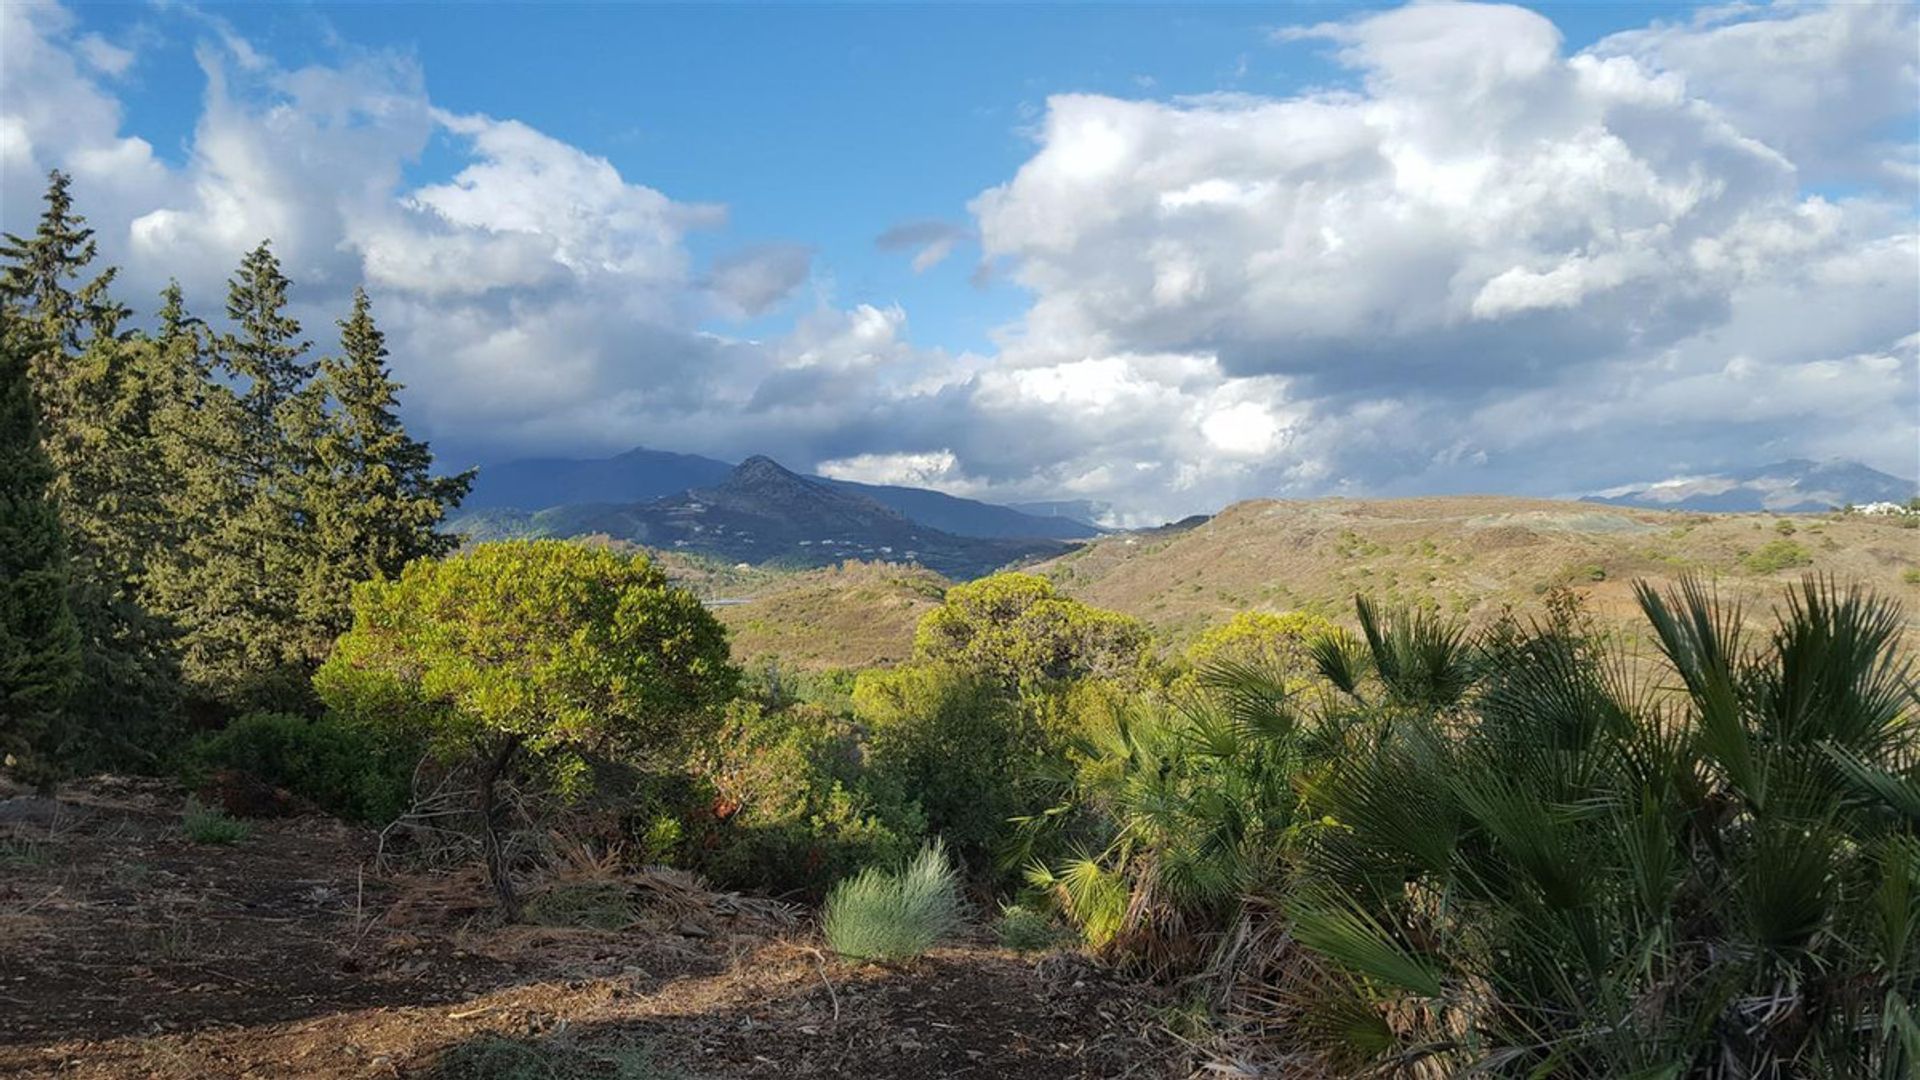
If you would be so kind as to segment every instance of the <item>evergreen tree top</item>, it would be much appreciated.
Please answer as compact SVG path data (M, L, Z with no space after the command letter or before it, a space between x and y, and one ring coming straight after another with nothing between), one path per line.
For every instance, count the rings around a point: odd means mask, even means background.
M82 326L91 326L97 336L111 336L128 311L106 294L117 270L111 266L75 290L69 283L78 280L97 255L97 244L85 218L74 211L69 176L53 169L44 198L45 208L32 237L5 234L0 256L7 266L0 274L0 299L21 309L48 341L71 351L80 347Z

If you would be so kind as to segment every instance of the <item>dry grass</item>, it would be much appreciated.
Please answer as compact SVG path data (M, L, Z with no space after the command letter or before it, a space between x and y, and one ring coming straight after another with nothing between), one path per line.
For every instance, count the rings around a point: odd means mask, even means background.
M1345 620L1354 595L1425 605L1484 624L1508 606L1534 608L1548 588L1567 587L1581 594L1603 624L1625 628L1639 625L1630 583L1636 578L1671 580L1688 571L1708 574L1764 617L1780 583L1807 571L1828 572L1908 600L1920 599L1920 534L1889 518L1752 514L1716 515L1504 497L1461 496L1392 500L1253 501L1237 504L1197 527L1111 536L1032 567L1081 600L1141 617L1175 650L1241 610L1314 610ZM946 580L926 570L851 562L842 567L761 579L739 592L748 602L716 610L733 632L735 656L752 665L777 656L785 666L811 670L893 664L911 656L913 631L920 616L938 604ZM1760 553L1782 538L1787 520L1811 564L1776 567ZM1907 606L1920 619L1920 602Z
M783 665L808 671L899 663L911 654L914 627L925 612L938 605L948 583L944 577L922 568L850 561L837 567L794 574L773 581L748 595L746 603L716 608L716 613L731 631L735 660L754 665L776 657Z
M1485 623L1508 605L1527 609L1549 588L1566 587L1580 594L1605 626L1637 624L1632 579L1671 580L1689 571L1711 575L1725 592L1748 601L1753 614L1764 617L1782 582L1808 571L1832 574L1908 600L1917 592L1902 576L1920 564L1920 535L1885 518L1796 515L1794 540L1810 557L1811 565L1760 572L1768 563L1750 558L1780 537L1776 515L1716 515L1630 509L1593 504L1491 497L1452 497L1377 501L1245 502L1190 530L1107 538L1037 568L1078 599L1138 616L1177 647L1241 610L1317 610L1336 618L1348 617L1354 594L1427 606ZM1907 608L1920 619L1920 603Z

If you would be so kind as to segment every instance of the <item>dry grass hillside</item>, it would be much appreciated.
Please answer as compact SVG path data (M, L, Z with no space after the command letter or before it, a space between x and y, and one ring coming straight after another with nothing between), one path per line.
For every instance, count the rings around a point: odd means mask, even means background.
M1911 627L1920 628L1920 533L1898 519L1832 515L1714 515L1499 497L1438 497L1397 500L1254 501L1237 504L1197 527L1118 536L1097 541L1035 567L1079 599L1140 617L1177 646L1242 609L1313 609L1343 617L1354 594L1425 605L1483 622L1509 603L1524 608L1552 586L1569 586L1586 597L1589 608L1607 622L1634 622L1633 579L1671 580L1688 571L1702 572L1764 614L1786 584L1808 571L1827 572L1903 599Z
M1911 627L1920 630L1920 533L1898 519L1834 515L1702 514L1504 497L1436 497L1398 500L1253 501L1237 504L1201 524L1110 536L1024 569L1047 575L1072 597L1142 618L1175 650L1238 611L1311 609L1345 620L1356 592L1392 603L1425 605L1481 624L1509 605L1525 610L1553 586L1571 587L1606 622L1638 630L1633 580L1672 581L1689 570L1705 574L1764 617L1784 586L1810 570L1868 584L1906 603ZM727 602L715 610L733 631L735 658L754 665L774 656L790 667L813 670L897 663L910 655L915 624L940 598L947 579L918 568L860 562L800 573L749 572L691 562L668 572Z
M744 602L717 605L715 612L731 631L734 658L753 665L775 657L784 665L809 670L897 663L911 654L915 626L924 612L938 605L949 582L936 573L916 567L852 561L840 566L779 576L731 598Z

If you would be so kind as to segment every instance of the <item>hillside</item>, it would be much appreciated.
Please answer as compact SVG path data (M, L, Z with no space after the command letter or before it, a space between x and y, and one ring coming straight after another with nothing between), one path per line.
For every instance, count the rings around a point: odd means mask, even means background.
M1896 519L1855 516L1712 515L1497 497L1450 497L1378 501L1244 502L1190 528L1109 537L1037 566L1069 593L1094 604L1137 615L1177 644L1239 610L1313 608L1344 615L1354 593L1421 604L1484 621L1506 604L1527 605L1552 585L1572 586L1602 618L1624 621L1633 611L1632 579L1673 580L1688 569L1712 575L1726 591L1767 604L1777 599L1780 584L1810 570L1859 581L1907 601L1912 625L1920 626L1920 591L1905 575L1920 574L1920 535Z
M1724 591L1749 600L1761 616L1778 600L1780 586L1810 570L1864 583L1906 602L1911 626L1920 627L1920 556L1920 534L1894 519L1856 516L1708 515L1500 497L1451 497L1380 501L1249 502L1233 505L1216 517L1104 538L1031 567L1080 600L1139 616L1176 648L1241 610L1310 608L1345 618L1354 594L1424 604L1483 623L1509 604L1525 609L1552 586L1572 587L1606 622L1637 623L1632 580L1673 581L1689 569L1712 576ZM917 617L936 602L943 582L934 574L887 566L857 565L788 575L758 575L719 592L747 601L719 611L735 634L735 654L752 662L770 655L806 668L891 663L909 655Z
M782 665L808 670L897 663L911 655L914 629L921 616L938 605L949 582L938 574L919 568L873 563L851 562L839 566L780 576L755 585L729 598L743 602L719 604L714 611L731 632L735 660L754 667L776 657Z

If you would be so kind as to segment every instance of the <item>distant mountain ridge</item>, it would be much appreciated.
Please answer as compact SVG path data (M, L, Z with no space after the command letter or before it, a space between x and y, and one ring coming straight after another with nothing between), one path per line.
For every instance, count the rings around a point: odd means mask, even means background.
M481 467L471 495L463 504L464 516L473 517L476 511L515 510L537 515L547 511L561 511L564 518L579 505L642 503L724 483L737 467L708 457L637 448L606 459L531 459ZM918 524L959 536L999 539L1087 539L1104 532L1088 518L1060 512L1035 513L919 488L871 484L821 477L805 477L815 483L862 494Z
M852 485L801 476L760 455L731 468L719 483L636 503L575 503L533 512L504 507L483 508L449 523L453 529L475 539L540 536L565 537L600 534L659 549L689 551L732 562L795 567L829 566L850 559L918 564L956 579L977 577L1024 558L1057 554L1072 546L1060 539L962 536L924 525Z
M569 504L643 502L722 482L734 467L728 463L697 455L658 451L641 447L605 459L527 459L480 467L472 491L462 505L462 510L507 509L538 511Z
M1920 485L1852 461L1791 459L1762 466L1709 475L1678 477L1656 482L1624 485L1587 495L1583 501L1625 506L1707 512L1806 512L1879 502L1905 503L1920 494Z

